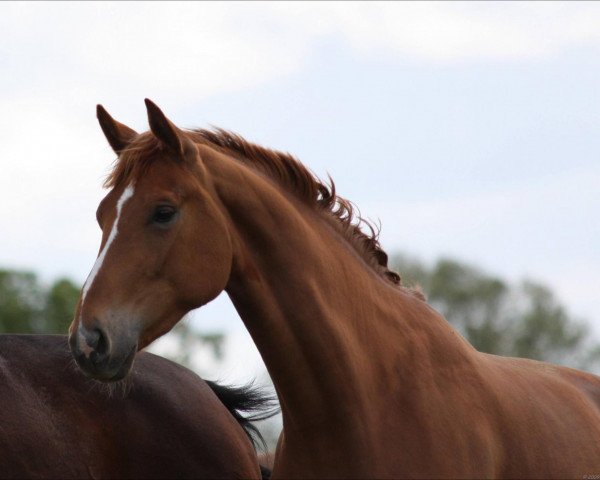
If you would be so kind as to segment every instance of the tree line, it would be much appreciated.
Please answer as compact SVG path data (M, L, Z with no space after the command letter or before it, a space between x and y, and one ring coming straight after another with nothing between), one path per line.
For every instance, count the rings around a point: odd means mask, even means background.
M600 368L600 345L592 335L590 324L584 320L573 317L548 286L532 280L526 280L513 284L497 276L487 273L476 267L451 258L441 258L431 265L427 265L420 261L401 254L392 257L391 264L401 275L404 284L421 288L430 304L435 308L479 351L506 356L521 357L545 361L591 371Z
M456 259L442 258L431 265L399 253L391 258L391 267L401 273L403 284L420 287L430 303L478 350L489 353L542 360L593 371L600 367L600 346L592 335L589 323L573 317L548 286L528 279L515 284ZM49 284L43 284L34 272L0 269L0 333L66 333L78 300L80 287L69 278L60 278ZM174 360L189 365L191 354L199 344L209 345L217 359L223 355L222 348L224 337L221 333L198 333L185 322L180 322L174 331L181 345Z

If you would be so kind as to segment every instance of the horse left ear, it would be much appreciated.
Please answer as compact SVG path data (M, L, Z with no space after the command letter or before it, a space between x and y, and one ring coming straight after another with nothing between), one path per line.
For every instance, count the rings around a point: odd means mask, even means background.
M113 119L103 106L98 104L96 111L98 120L102 130L110 145L116 154L119 155L137 135L135 131L123 124Z
M194 143L177 127L167 118L157 105L150 100L146 98L145 103L147 108L148 118L150 129L154 136L162 142L167 148L180 157L184 159L193 152L197 152Z

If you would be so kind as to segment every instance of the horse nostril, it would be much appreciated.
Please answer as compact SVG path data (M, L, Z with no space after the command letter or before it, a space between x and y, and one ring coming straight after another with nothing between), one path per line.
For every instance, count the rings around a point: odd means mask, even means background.
M106 359L108 355L110 347L108 339L103 330L97 327L90 329L87 328L82 324L79 329L79 333L81 338L80 345L80 353L85 357L87 357L92 364L97 365Z
M96 352L100 355L104 357L108 353L109 347L106 335L98 328L94 330L96 331L98 336L95 347Z
M94 329L93 333L94 335L94 345L89 345L93 349L89 356L89 360L90 360L92 364L97 365L101 364L108 356L108 343L106 337L100 329Z
M92 350L96 350L99 343L101 337L101 333L99 329L95 328L93 330L81 329L80 330L86 345Z
M88 329L85 325L81 324L79 327L79 334L81 346L82 350L87 351L94 350L98 347L98 343L102 335L99 328Z

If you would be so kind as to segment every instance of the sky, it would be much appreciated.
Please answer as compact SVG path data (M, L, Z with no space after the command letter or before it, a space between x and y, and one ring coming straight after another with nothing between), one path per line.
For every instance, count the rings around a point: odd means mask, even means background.
M401 251L430 263L441 256L456 257L514 282L527 277L549 285L574 316L589 320L600 337L600 161L600 94L600 3L584 2L253 3L2 3L0 7L0 216L0 267L38 271L47 282L63 274L83 283L94 262L101 238L94 213L104 193L101 184L115 158L95 121L95 104L102 103L115 118L139 131L148 130L143 98L151 97L179 127L223 126L263 145L292 153L320 177L331 174L341 195L353 201L364 215L382 224L381 242L388 252ZM260 371L251 343L227 298L221 297L195 315L192 323L203 330L222 329L230 333L229 350L235 353L221 376L242 376Z

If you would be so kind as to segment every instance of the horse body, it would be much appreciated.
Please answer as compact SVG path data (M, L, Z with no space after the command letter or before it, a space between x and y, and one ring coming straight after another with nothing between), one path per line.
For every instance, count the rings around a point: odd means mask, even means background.
M499 477L561 478L584 475L600 468L600 410L598 406L600 378L540 362L491 356L476 351L453 330L441 316L415 295L390 285L370 271L351 249L334 240L325 248L329 225L315 218L303 223L289 211L276 215L264 211L248 217L243 225L235 224L244 245L250 245L245 258L236 262L227 291L263 355L280 397L284 421L284 438L278 449L273 476L308 476L464 478ZM223 200L235 219L244 212L243 194L232 186L224 190L238 199ZM264 197L256 203L278 208L282 199ZM269 190L247 178L243 181L254 193ZM317 215L296 204L297 215L310 218ZM256 245L274 245L281 236L286 239L282 248L260 248ZM317 239L314 250L307 238ZM279 216L290 219L284 226ZM272 224L261 219L272 217ZM223 158L213 164L227 163ZM211 156L203 151L202 159Z
M207 302L225 289L255 342L273 379L281 404L284 427L275 458L273 477L364 477L387 478L414 477L574 477L600 471L600 410L598 406L599 377L535 362L484 355L473 349L418 293L401 287L374 235L366 235L353 225L352 206L315 178L292 157L258 147L226 132L183 132L169 122L155 105L147 102L151 132L139 136L98 110L102 128L120 158L108 184L113 188L100 207L111 220L103 230L105 247L112 227L120 229L77 312L71 328L71 348L81 368L102 379L127 374L132 345L140 349L173 326L184 312ZM121 221L114 209L129 187L136 191L123 209ZM120 262L133 248L137 253L126 268ZM152 298L162 291L161 304L169 307L164 313Z
M171 362L148 353L139 354L132 376L123 387L127 392L120 392L117 384L112 389L84 377L74 365L65 336L45 335L1 335L0 343L0 478L261 478L255 452L246 433L205 382L190 371Z

